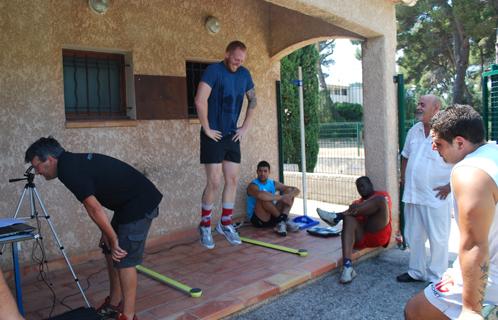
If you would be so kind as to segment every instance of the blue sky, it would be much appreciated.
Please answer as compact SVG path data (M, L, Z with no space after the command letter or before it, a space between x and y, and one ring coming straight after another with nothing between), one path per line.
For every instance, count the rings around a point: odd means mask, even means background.
M335 39L335 47L333 55L334 64L329 67L329 75L326 79L327 84L337 84L346 85L357 82L362 82L362 67L361 62L355 58L355 53L357 46L352 45L349 39Z

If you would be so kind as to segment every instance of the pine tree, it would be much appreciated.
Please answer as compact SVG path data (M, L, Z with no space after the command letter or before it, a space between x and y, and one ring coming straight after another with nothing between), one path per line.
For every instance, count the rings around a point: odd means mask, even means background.
M282 121L283 135L284 163L297 163L301 171L302 167L301 158L299 104L298 86L296 84L298 66L302 66L305 133L306 163L306 172L313 172L317 162L318 154L318 137L319 133L318 114L318 104L319 92L317 70L319 55L315 45L309 45L294 52L281 60L281 88L283 117Z
M475 103L478 97L473 91L473 85L469 82L473 80L479 83L478 76L470 77L471 73L478 74L483 73L482 66L491 63L494 58L495 27L498 21L498 1L494 0L419 0L414 7L399 6L397 11L398 27L398 48L403 53L398 61L406 77L407 83L417 86L416 91L427 93L432 92L448 99L453 103Z

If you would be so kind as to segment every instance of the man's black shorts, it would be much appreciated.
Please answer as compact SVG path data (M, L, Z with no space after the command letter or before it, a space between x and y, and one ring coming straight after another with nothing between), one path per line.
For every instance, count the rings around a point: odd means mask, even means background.
M240 141L234 142L232 139L235 134L231 134L223 137L220 141L217 142L210 138L201 130L200 137L200 162L203 164L208 164L221 163L224 161L228 161L236 163L240 163L241 159L240 146Z
M269 221L263 221L255 214L257 213L253 213L253 214L250 221L254 227L260 228L264 228L273 227L279 222L278 219L272 216L271 216Z

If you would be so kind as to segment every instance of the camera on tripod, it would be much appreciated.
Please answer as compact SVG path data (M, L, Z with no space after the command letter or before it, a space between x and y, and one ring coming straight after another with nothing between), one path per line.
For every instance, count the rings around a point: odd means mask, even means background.
M26 195L28 196L28 201L30 205L30 217L31 219L35 218L39 227L40 226L39 217L36 203L42 209L43 217L48 224L54 239L65 261L72 276L76 283L79 290L82 295L87 307L91 307L91 306L78 279L57 233L49 215L34 183L35 173L32 172L34 168L31 164L26 170L23 178L19 178L9 179L9 182L14 182L27 180L17 205L13 219L17 218L22 206L23 201ZM43 237L39 237L44 257L45 255L43 241ZM3 251L3 247L1 251Z
M24 178L17 178L9 179L9 183L26 180L29 182L27 183L33 183L34 177L35 177L35 173L31 173L34 168L32 165L28 167L28 168L23 175L24 175Z

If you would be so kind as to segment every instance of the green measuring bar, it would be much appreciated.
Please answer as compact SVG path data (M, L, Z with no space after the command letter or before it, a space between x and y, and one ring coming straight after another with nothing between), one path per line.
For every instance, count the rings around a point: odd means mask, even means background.
M270 243L252 239L244 237L240 237L241 241L242 241L246 243L252 244L264 247L281 251L299 255L300 256L304 257L308 255L308 251L305 249L296 249L283 246Z
M141 265L136 266L137 271L141 272L150 277L173 287L188 294L192 297L200 297L202 294L202 290L199 288L192 288L188 286L173 279L167 277L157 272L145 267Z

